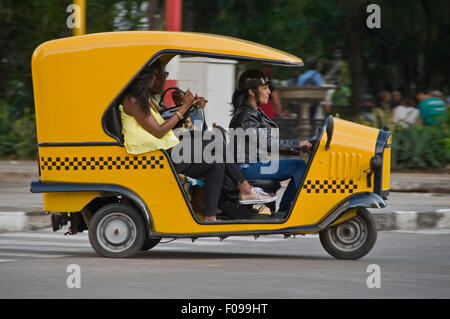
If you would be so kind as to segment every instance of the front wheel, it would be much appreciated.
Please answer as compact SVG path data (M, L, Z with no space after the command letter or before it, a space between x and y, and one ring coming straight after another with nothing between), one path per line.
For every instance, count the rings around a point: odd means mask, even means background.
M336 226L324 230L319 233L321 243L325 250L332 256L338 259L358 259L366 255L373 247L377 238L377 226L370 212L365 208L358 208L357 214L349 220Z
M114 257L119 258L130 257L138 253L143 245L146 238L146 228L143 220L139 212L131 205L120 203L109 204L99 209L94 215L89 226L89 238L91 245L96 252L105 257Z

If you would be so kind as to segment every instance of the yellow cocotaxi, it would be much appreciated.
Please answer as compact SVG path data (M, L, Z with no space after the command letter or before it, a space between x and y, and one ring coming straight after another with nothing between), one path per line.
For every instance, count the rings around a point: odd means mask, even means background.
M117 100L121 93L144 66L158 59L167 64L176 55L198 56L241 61L251 61L284 66L303 66L302 60L292 55L260 44L228 37L196 33L136 31L92 34L54 40L41 44L35 51L32 58L32 70L36 117L40 179L31 182L31 191L43 194L44 210L52 213L53 230L70 221L72 234L88 229L92 246L101 255L107 257L128 257L153 247L163 238L227 237L237 235L254 235L283 234L287 236L296 234L319 233L324 248L335 258L356 259L368 254L376 240L376 225L367 208L382 208L389 193L391 135L389 131L376 129L329 116L318 133L303 179L290 212L282 219L220 220L214 223L205 223L194 210L181 177L176 174L170 158L164 149L137 155L129 154L123 145L120 118L117 114Z

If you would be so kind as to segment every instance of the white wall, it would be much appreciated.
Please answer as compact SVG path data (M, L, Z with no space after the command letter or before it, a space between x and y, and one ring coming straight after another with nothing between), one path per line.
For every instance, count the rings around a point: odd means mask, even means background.
M235 69L236 61L196 57L184 58L183 57L178 60L177 86L184 90L190 89L193 94L205 97L208 101L205 111L206 121L209 128L211 129L213 122L227 129L230 119L231 101L235 86Z

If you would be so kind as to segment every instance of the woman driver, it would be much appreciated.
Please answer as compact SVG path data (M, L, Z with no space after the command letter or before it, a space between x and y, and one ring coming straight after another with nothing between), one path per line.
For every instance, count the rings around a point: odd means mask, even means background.
M121 113L122 129L124 136L125 146L128 152L134 154L146 153L158 149L166 149L172 158L172 152L168 151L180 142L172 130L191 106L195 104L200 107L205 107L207 101L202 97L193 96L189 89L185 94L182 105L174 115L165 121L160 115L157 98L162 91L168 74L164 69L164 65L158 60L146 67L139 73L124 93L122 103L119 107ZM207 163L203 161L199 163L195 162L187 163L174 163L175 171L194 178L205 177L205 201L204 220L210 222L216 221L216 216L225 169L231 175L240 191L240 203L265 203L275 201L276 197L267 194L251 186L241 173L236 164L232 163Z
M233 116L228 127L236 129L241 127L244 131L250 128L261 129L267 130L267 146L270 147L271 143L270 128L279 128L271 119L263 113L259 106L267 103L270 95L269 82L266 76L261 72L257 70L246 70L240 77L238 81L238 89L234 92L232 100L233 108ZM299 158L287 159L282 159L278 161L278 166L274 165L268 158L260 158L259 154L256 162L250 162L249 149L251 143L245 143L245 162L238 165L245 177L250 180L263 179L269 179L282 180L291 179L282 197L278 211L275 215L276 218L284 218L289 211L293 199L299 186L306 167L306 162ZM308 152L311 148L311 144L307 141L301 141L297 139L279 140L280 147L299 148L305 148ZM262 167L278 167L277 173L272 174L263 174Z

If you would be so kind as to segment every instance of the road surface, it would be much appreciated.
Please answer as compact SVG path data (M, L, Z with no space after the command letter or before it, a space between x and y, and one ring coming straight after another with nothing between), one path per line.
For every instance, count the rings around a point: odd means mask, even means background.
M333 298L450 298L450 230L390 231L379 232L377 244L368 255L358 261L343 261L332 258L322 249L318 236L311 235L285 239L281 236L263 236L256 240L252 237L230 237L221 242L216 238L199 239L193 243L189 240L182 239L160 244L150 251L141 253L131 259L109 259L98 256L90 246L86 232L72 236L64 236L64 230L54 233L49 228L33 232L7 233L0 234L0 299L15 298L181 298L224 298L264 299Z

